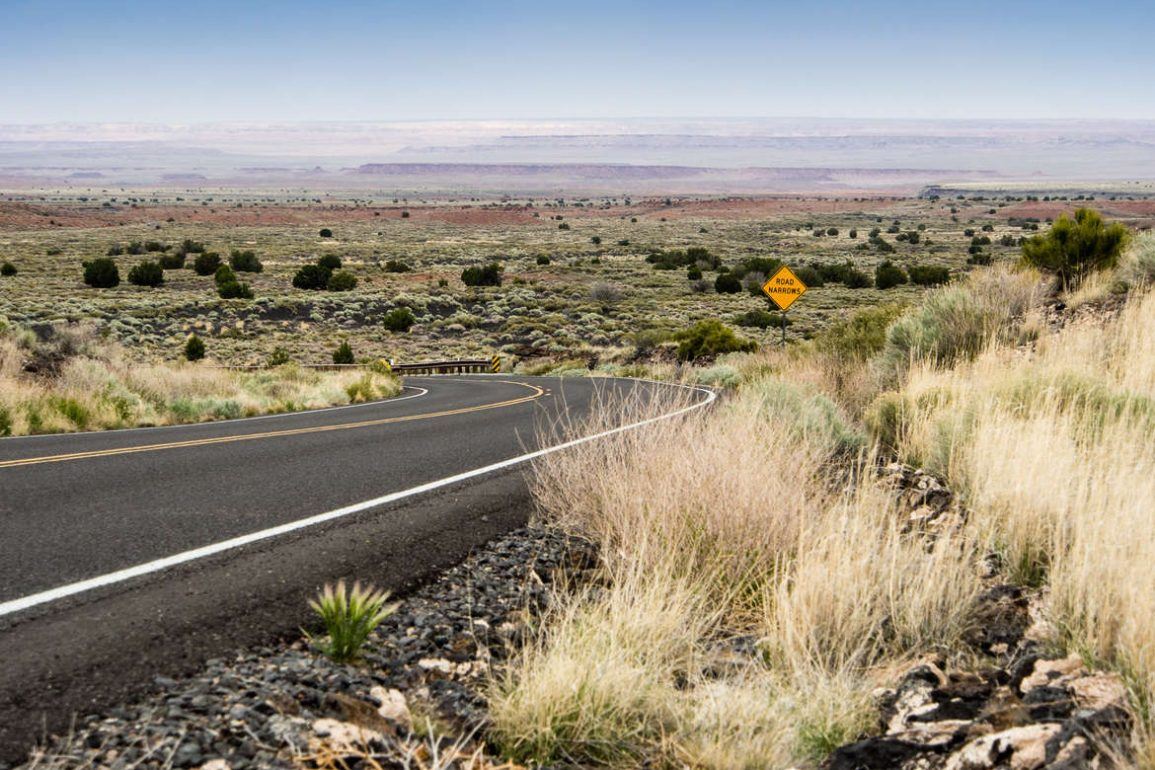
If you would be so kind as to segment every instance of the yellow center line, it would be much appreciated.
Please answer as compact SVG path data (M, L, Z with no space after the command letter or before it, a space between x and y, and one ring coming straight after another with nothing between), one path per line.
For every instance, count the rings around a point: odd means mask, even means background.
M82 452L0 461L0 469L5 468L87 459L119 455L230 443L251 440L282 437L377 426L388 424L444 417L512 406L533 401L545 394L543 389L531 384L512 381L496 381L530 388L535 392L531 395L499 402L436 412L356 422L219 437Z

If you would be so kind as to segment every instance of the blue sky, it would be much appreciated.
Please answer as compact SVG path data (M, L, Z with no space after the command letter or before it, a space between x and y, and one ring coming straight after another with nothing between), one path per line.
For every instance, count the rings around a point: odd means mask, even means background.
M736 116L1055 118L1155 118L1155 2L991 0L900 2L896 0L757 2L574 0L566 2L408 0L251 2L244 0L0 0L0 123L79 121L195 122L229 120L393 120Z

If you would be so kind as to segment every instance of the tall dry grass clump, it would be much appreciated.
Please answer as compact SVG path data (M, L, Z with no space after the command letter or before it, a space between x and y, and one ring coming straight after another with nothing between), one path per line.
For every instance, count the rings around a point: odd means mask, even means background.
M522 761L592 763L632 766L642 762L670 762L702 767L763 767L816 758L866 730L872 719L868 693L892 665L932 646L950 649L967 623L975 593L971 549L946 537L933 548L901 532L888 494L859 472L863 442L833 402L815 390L763 375L711 410L656 423L545 457L536 471L535 494L544 518L595 539L601 547L607 584L563 600L490 694L494 738L513 757ZM757 640L758 655L743 658L728 654L735 639ZM630 416L669 412L669 404L651 404Z
M1094 663L1115 668L1128 680L1139 717L1139 732L1149 736L1155 724L1150 706L1155 699L1155 541L1146 534L1155 531L1155 294L1135 295L1116 319L1076 324L1041 338L1032 349L993 344L974 361L948 370L918 366L896 398L894 441L902 457L938 468L966 498L973 537L998 554L1010 579L1046 588L1048 615L1057 632L1056 641Z
M43 339L22 330L0 328L0 435L21 435L198 422L329 406L392 396L400 392L399 380L389 375L357 372L320 373L289 365L258 372L237 372L188 362L143 364L129 360L120 346L101 338L91 327L63 327Z

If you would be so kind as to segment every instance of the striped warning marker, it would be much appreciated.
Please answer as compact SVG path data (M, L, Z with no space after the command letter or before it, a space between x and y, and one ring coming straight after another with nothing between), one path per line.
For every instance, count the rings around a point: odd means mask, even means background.
M499 356L493 356L491 363L491 370L494 374L500 372L501 368L501 360Z

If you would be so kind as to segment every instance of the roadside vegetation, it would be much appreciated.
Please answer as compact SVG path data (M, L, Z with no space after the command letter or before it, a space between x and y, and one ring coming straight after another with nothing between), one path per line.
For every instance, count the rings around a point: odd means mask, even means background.
M292 411L390 397L400 393L400 382L390 374L373 371L316 372L290 363L250 373L213 367L208 361L193 363L206 355L204 343L194 335L189 338L184 351L188 362L143 364L133 361L121 346L102 337L92 325L61 325L39 334L0 321L0 436L35 434L188 423Z
M730 367L734 392L709 412L657 423L540 459L533 489L543 520L593 540L600 548L604 581L576 589L556 604L510 668L493 679L490 696L492 738L510 758L527 763L612 766L775 767L817 763L833 749L876 730L878 714L870 693L930 650L964 667L975 653L961 644L991 565L1004 580L1038 592L1052 648L1123 676L1132 698L1134 766L1155 767L1152 704L1155 700L1155 544L1137 534L1155 529L1155 296L1148 292L1155 238L1145 234L1113 258L1114 236L1075 257L1095 266L1079 269L1063 258L1038 272L1033 254L1053 248L1046 232L1025 253L1019 269L993 268L927 294L922 302L866 309L794 349L730 354L714 365ZM874 469L890 457L933 471L960 494L967 516L929 536L914 528ZM1056 324L1047 306L1090 290L1089 312ZM650 416L650 408L636 406L624 419ZM606 413L594 418L596 429L616 424Z

